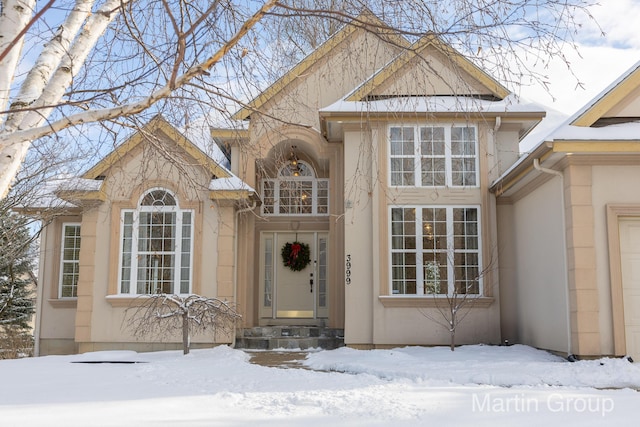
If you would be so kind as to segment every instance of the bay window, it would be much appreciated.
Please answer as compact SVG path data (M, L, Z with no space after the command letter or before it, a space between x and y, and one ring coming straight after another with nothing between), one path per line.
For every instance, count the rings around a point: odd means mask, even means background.
M396 295L429 295L442 296L458 294L480 294L482 290L479 220L479 208L474 206L404 206L390 208L391 283L391 294Z

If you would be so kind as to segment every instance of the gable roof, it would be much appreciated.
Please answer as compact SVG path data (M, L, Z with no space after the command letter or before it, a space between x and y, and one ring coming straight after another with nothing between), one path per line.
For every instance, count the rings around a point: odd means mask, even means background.
M586 127L591 126L599 119L603 118L612 107L616 105L621 101L630 93L640 87L640 60L588 103L571 118L570 124L574 126L581 126Z
M46 209L69 209L94 206L105 201L107 197L103 189L104 180L100 178L105 172L129 153L136 149L144 140L144 133L162 132L195 159L215 177L209 182L209 197L213 200L218 199L231 200L248 199L255 196L255 190L240 179L220 163L221 159L215 159L221 154L215 146L212 154L208 154L210 144L206 144L207 134L209 130L208 126L201 129L192 127L185 132L197 141L190 139L160 116L156 116L139 131L135 133L80 177L61 177L48 181L38 193L38 197L31 200L19 209L25 212Z
M494 96L501 100L505 98L509 95L510 91L483 70L474 64L453 48L444 42L432 33L428 33L399 55L365 82L349 96L345 99L348 101L361 101L365 99L377 89L383 86L391 79L395 79L397 74L401 69L409 64L412 60L421 56L423 52L430 48L434 49L450 60L454 65L467 73L474 78Z
M156 116L139 131L135 133L90 169L82 175L82 178L91 179L95 179L103 174L117 162L140 145L144 140L144 134L160 131L165 134L209 171L216 176L221 177L230 177L231 173L225 168L218 164L215 159L208 155L163 118L159 115Z
M304 74L315 64L321 59L326 56L340 44L350 36L363 28L375 29L374 33L379 37L388 41L398 46L408 47L410 43L403 37L395 32L369 10L365 10L364 12L354 19L352 23L346 25L327 40L269 87L231 117L235 120L247 120L253 112L261 107L287 87L293 81Z
M77 213L80 206L100 203L106 199L106 195L101 189L102 181L96 180L83 179L68 175L61 175L45 181L34 187L32 191L28 194L12 209L23 214L33 215L37 217L41 216L43 211L60 211L72 214Z
M490 185L490 190L495 192L499 196L517 185L522 186L523 182L530 181L534 168L534 160L552 165L568 153L577 154L610 153L617 154L640 153L640 118L628 118L622 122L603 126L594 126L598 120L606 117L608 113L628 96L635 92L637 97L640 102L640 60L579 110L551 131L544 134L526 156L523 156Z

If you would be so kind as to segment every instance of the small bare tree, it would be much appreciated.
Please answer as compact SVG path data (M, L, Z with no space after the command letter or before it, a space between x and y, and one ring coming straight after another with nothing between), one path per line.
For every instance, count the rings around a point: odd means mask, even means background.
M450 350L455 351L455 335L458 328L470 312L477 301L483 296L480 287L480 281L482 277L486 275L490 267L486 268L473 277L469 277L465 280L456 283L453 287L452 292L448 292L447 287L443 287L440 276L440 272L441 266L436 262L430 261L424 264L424 293L433 296L437 313L431 313L423 309L420 310L421 314L438 325L448 330L450 335ZM489 267L493 264L489 262Z
M200 332L209 332L215 336L218 332L227 333L233 332L235 324L241 317L230 303L216 298L209 298L194 294L186 296L164 294L143 295L136 299L131 307L127 308L123 324L127 328L131 328L135 337L162 337L178 331L182 332L183 353L188 355L190 344L190 334Z

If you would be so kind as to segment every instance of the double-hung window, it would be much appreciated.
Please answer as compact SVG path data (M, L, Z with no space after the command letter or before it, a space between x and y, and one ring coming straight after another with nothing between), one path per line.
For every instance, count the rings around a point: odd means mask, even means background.
M180 209L176 198L165 189L153 189L143 196L136 210L123 210L121 220L121 255L119 289L121 294L186 294L191 292L193 225L193 211Z
M476 187L478 183L478 153L477 130L475 126L465 125L441 126L437 124L427 126L390 126L389 131L390 155L390 186L444 187Z
M81 239L80 230L80 224L74 223L63 223L62 228L61 263L60 269L59 292L59 298L77 298L77 288L79 276L79 266L80 244Z
M479 209L475 206L405 206L390 208L391 252L391 294L396 295L429 295L442 296L458 294L480 294L482 290L479 221Z

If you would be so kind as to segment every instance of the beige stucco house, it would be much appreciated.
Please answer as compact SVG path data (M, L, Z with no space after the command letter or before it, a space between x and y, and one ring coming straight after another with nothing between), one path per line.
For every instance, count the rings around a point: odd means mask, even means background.
M540 107L522 102L488 74L430 34L413 43L384 29L384 24L368 14L361 18L372 26L346 26L233 116L242 126L211 128L211 146L157 117L82 176L68 180L55 191L66 212L45 228L42 243L38 331L39 354L78 352L116 348L144 350L175 348L180 340L138 341L122 328L124 310L140 295L155 293L195 293L234 301L243 317L240 328L279 326L321 326L344 331L344 344L364 348L417 344L449 344L449 331L433 321L455 293L469 296L468 314L456 333L457 343L501 343L501 326L509 332L527 319L506 309L501 293L515 301L515 261L504 254L501 244L514 245L520 200L496 189L512 177L508 169L518 161L519 141L546 115ZM232 336L197 336L194 346L235 342ZM563 347L519 335L532 343L563 352ZM227 160L217 155L216 144L230 154ZM514 223L512 229L501 226L505 220Z
M564 353L581 356L626 355L640 361L640 193L637 188L640 183L640 62L540 142L529 154L521 159L490 187L497 198L498 242L499 249L502 338Z

